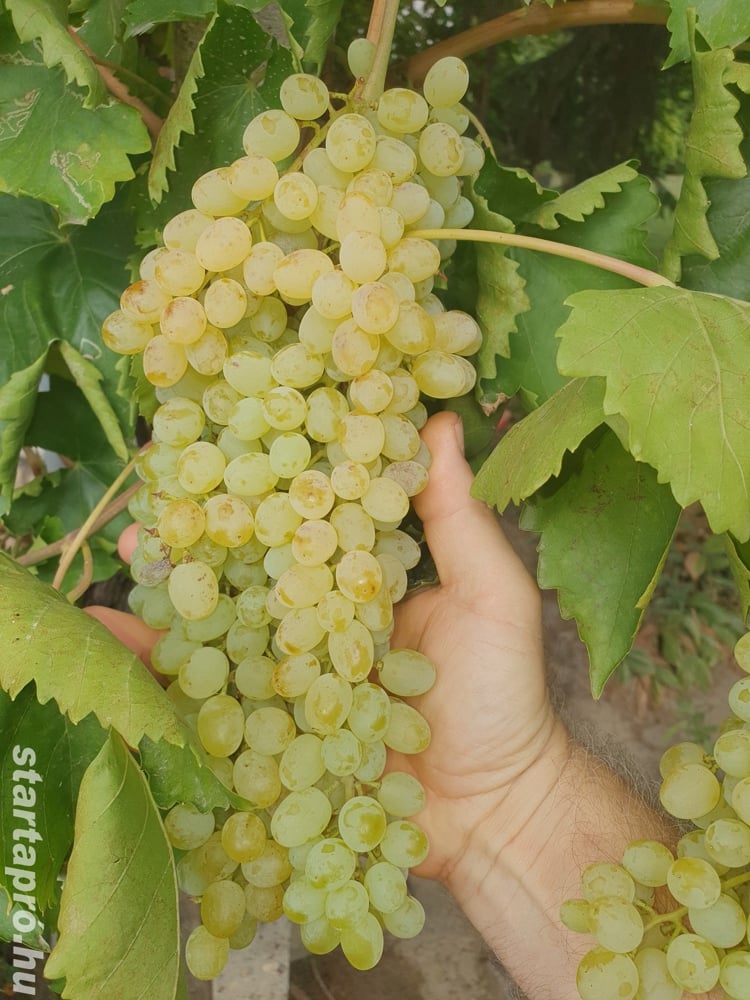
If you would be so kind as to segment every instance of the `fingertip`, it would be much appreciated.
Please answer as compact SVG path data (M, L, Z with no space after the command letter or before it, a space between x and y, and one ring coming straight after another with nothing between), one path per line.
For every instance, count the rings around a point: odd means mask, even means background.
M132 556L137 546L137 538L140 525L138 523L134 523L125 528L118 538L118 553L123 562L130 564L132 560Z

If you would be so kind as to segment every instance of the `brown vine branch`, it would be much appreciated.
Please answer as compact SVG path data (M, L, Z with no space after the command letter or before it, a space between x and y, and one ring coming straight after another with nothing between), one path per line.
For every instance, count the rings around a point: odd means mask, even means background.
M93 62L107 90L120 101L133 107L138 111L145 126L155 140L163 125L163 120L142 101L131 94L126 85L121 82L107 63L99 58L85 43L77 34L74 29L69 28L68 32L78 46Z
M662 4L645 5L632 0L570 0L570 2L550 8L540 3L502 15L466 30L410 58L406 65L408 78L415 83L421 82L432 64L444 56L466 56L511 38L528 35L541 35L572 28L609 24L666 24L668 9Z

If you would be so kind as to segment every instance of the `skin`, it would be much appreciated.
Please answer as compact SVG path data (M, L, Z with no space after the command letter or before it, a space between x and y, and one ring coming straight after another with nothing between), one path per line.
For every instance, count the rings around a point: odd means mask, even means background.
M588 937L567 932L557 914L563 899L578 896L581 869L595 860L618 860L631 839L651 837L673 844L678 833L605 766L575 744L553 711L546 684L539 591L502 533L494 513L468 494L473 476L464 459L460 420L447 411L432 418L421 433L433 455L429 486L413 500L442 582L398 605L392 646L418 649L435 662L439 677L434 689L412 702L430 722L435 738L420 756L389 755L389 767L413 773L426 788L427 804L417 820L430 837L431 851L416 874L442 881L531 1000L576 1000L575 970L581 955L593 945ZM88 609L148 663L148 653L158 634L133 617L103 608ZM135 531L124 533L120 553L127 559L135 544Z

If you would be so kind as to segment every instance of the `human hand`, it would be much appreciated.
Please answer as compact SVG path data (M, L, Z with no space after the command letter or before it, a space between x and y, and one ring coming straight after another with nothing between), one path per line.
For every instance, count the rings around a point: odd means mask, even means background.
M104 606L92 605L83 609L90 615L102 623L127 647L139 657L154 676L160 683L164 683L164 677L152 668L150 659L152 650L162 633L150 627L135 615ZM134 524L123 530L118 543L118 552L123 561L129 564L136 546L138 526Z
M416 873L445 880L465 850L473 832L487 820L499 825L507 812L509 837L525 808L534 808L519 793L519 783L554 740L566 740L550 706L545 680L539 591L505 537L492 510L468 494L473 476L463 456L461 423L455 415L445 412L430 419L422 435L433 456L428 487L413 500L440 577L439 585L416 594L398 605L392 646L417 649L436 663L438 681L428 693L412 701L432 725L433 741L426 751L416 756L390 755L389 767L414 773L427 790L427 806L417 818L430 837L430 856Z

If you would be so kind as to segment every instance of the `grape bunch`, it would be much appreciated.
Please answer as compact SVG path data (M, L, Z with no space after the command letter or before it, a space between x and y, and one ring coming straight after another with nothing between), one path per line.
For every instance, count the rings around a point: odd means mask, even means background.
M280 86L281 107L258 114L244 130L244 156L197 179L192 204L163 227L163 244L145 255L136 281L103 325L103 342L141 367L160 404L153 415L153 442L139 460L140 486L129 508L140 525L131 606L150 626L167 630L153 651L153 666L170 680L167 692L194 729L218 777L248 803L246 809L203 813L190 803L178 803L164 817L182 890L200 900L201 923L186 942L187 967L201 980L218 976L231 949L249 945L259 922L286 916L299 925L306 948L320 955L338 946L357 969L371 969L383 951L383 929L404 939L420 932L425 912L407 888L406 874L429 852L426 834L412 818L425 804L425 791L412 774L385 770L387 749L413 755L427 748L431 733L426 719L404 699L425 693L435 681L435 666L417 651L390 648L394 605L407 591L407 572L420 560L420 546L400 524L427 481L430 457L418 434L428 415L421 396L442 400L468 393L477 378L469 358L480 347L481 331L470 314L444 309L432 286L455 244L420 238L418 230L467 226L473 214L461 178L477 173L485 156L478 142L464 135L470 119L460 102L469 83L465 64L450 57L432 67L421 94L402 88L386 89L375 106L331 95L318 77L295 73ZM368 43L354 45L353 61L368 55Z
M581 898L564 901L560 918L570 930L593 935L597 945L583 957L578 969L577 986L582 1000L679 1000L685 994L702 994L719 986L730 1000L750 1000L750 679L748 675L735 682L727 697L732 714L725 722L709 756L697 743L685 742L672 746L662 755L660 799L665 809L677 819L691 822L694 828L679 838L675 853L659 841L634 841L625 848L621 864L594 863L582 873ZM750 631L738 641L734 653L739 666L750 675Z

